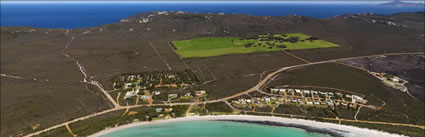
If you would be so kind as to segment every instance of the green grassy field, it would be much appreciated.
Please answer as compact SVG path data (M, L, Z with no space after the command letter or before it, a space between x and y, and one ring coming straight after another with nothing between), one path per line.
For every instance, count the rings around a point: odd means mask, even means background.
M305 34L297 33L291 34L285 34L286 36L281 35L283 34L273 34L273 37L278 37L286 39L292 37L298 37L300 41L294 43L288 42L281 42L276 40L272 40L260 41L260 39L268 37L270 35L259 35L258 39L241 39L237 37L214 37L193 39L189 40L173 41L173 43L177 49L176 51L179 56L183 58L196 57L202 57L217 56L229 54L237 54L257 52L277 51L285 49L293 50L304 49L335 47L339 45L322 40L315 40L311 41L305 40L311 37ZM246 47L244 46L249 43L254 45L251 47ZM286 46L286 48L278 48L282 45ZM275 46L268 45L267 43L273 44Z

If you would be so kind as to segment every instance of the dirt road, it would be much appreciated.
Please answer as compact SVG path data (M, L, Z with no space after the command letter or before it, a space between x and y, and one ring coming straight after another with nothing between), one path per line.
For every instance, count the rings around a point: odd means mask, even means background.
M368 57L384 56L382 53L377 55L372 55L346 58L330 60L325 61L313 62L297 65L292 66L284 67L273 72L269 74L258 83L258 84L251 88L242 92L226 97L220 99L200 102L176 103L170 103L166 105L193 105L205 103L225 102L229 104L226 100L241 96L248 93L258 90L268 82L268 81L273 79L277 74L290 69L307 66L319 64L328 63L339 61L354 59ZM23 137L30 137L35 136L40 134L54 129L60 127L82 120L83 120L100 115L111 112L124 109L129 109L138 107L163 105L165 104L145 104L130 106L120 106L102 86L99 82L89 79L88 78L87 82L98 87L105 95L108 99L114 106L112 109L106 110L89 115L72 120L50 127L37 132L32 133ZM424 126L415 125L398 123L379 122L375 121L345 120L343 121L356 122L372 123L381 124L387 124L404 126L415 127L425 129ZM424 54L424 52L417 52L413 53L393 53L385 54L385 56L394 55L417 54ZM286 114L282 114L274 113L274 115L288 115ZM85 74L85 70L81 68L81 72ZM70 42L66 45L65 49L69 47ZM65 34L68 36L68 30ZM71 42L75 39L72 37ZM329 119L330 120L337 120L335 119ZM270 114L269 112L266 113Z

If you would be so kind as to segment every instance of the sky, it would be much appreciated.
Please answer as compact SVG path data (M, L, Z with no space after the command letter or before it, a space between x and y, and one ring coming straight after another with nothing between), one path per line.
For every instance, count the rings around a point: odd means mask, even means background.
M393 0L122 0L124 1L116 0L1 0L1 3L6 4L4 3L19 4L44 3L121 3L142 2L165 3L169 2L173 2L182 3L187 2L194 3L192 2L207 3L237 3L241 2L258 3L274 3L272 2L279 3L281 2L286 3L299 3L304 4L302 3L315 4L379 4L389 2ZM424 0L402 0L400 1L407 2L420 3L424 3Z
M124 0L127 1L393 1L391 0ZM117 1L117 2L121 0L0 0L3 1ZM422 2L425 0L400 0L403 1L418 1Z

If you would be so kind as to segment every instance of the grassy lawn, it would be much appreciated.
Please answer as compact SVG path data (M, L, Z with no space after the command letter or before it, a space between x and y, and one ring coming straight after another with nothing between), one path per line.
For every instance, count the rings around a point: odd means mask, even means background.
M302 49L306 49L319 48L323 48L334 47L339 46L339 45L322 40L316 40L312 42L309 41L293 43L288 42L284 42L284 44L288 47L287 49L293 50Z
M272 34L276 37L288 38L291 37L298 37L303 40L306 39L310 38L311 36L306 35L301 33L292 33L288 34L284 34L287 36L283 36L282 34ZM268 35L262 35L259 37L265 37Z
M301 49L323 48L340 46L323 40L315 40L311 41L305 40L311 37L305 34L297 33L292 34L273 34L273 37L279 37L285 39L292 37L298 37L299 41L294 43L285 41L281 42L276 40L266 40L260 41L260 40L268 37L270 35L259 35L258 39L241 39L237 37L214 37L193 39L189 40L173 41L173 42L177 49L176 51L179 56L183 58L196 57L202 57L217 56L229 54L239 54L257 52L278 51L284 49L294 50ZM244 46L248 44L250 43L253 45L250 47ZM278 47L282 45L286 46L286 48ZM274 44L269 46L267 43Z
M256 40L241 40L237 37L227 37L223 38L217 37L212 37L210 38L203 38L188 40L176 41L172 42L176 45L177 49L176 51L178 55L183 58L194 57L200 57L217 56L229 54L251 53L252 52L276 51L280 49L276 47L272 49L261 47L257 47L245 48L244 45L250 43L256 42Z

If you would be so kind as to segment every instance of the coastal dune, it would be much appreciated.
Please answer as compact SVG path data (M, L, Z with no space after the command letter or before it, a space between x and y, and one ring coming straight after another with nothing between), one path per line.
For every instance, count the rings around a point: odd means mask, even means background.
M264 124L271 125L275 125L289 127L294 127L304 129L310 132L318 132L334 136L337 134L344 136L353 137L402 137L402 135L392 134L385 132L363 128L356 127L352 126L342 125L331 123L320 122L308 120L300 119L295 119L279 117L262 116L242 115L220 115L218 116L193 116L177 118L173 119L161 120L157 120L149 122L139 122L125 125L112 128L106 129L90 136L91 137L99 137L110 133L129 128L148 125L164 123L180 122L197 121L205 121L210 120L242 122Z

